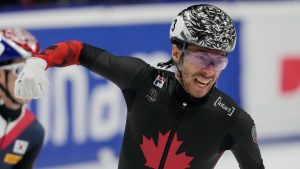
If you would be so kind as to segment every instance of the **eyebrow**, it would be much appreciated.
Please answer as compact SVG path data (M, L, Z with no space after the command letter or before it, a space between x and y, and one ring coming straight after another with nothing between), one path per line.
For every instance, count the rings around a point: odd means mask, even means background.
M209 51L201 49L198 50L194 51L190 51L193 52L200 52L212 54L219 55L225 57L228 55L225 53L217 52L213 51Z
M203 52L216 54L220 55L225 56L227 55L225 51L225 54L224 52L220 52L212 50L200 48L195 47L194 49L193 47L188 49L189 50L191 50L193 52Z

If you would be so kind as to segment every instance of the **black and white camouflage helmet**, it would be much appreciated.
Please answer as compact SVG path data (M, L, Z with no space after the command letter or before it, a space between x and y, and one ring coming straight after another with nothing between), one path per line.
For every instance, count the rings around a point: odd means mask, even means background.
M193 44L200 47L207 48L220 51L229 52L233 51L236 41L236 30L232 20L224 11L219 8L212 5L202 4L198 5L191 6L184 10L179 13L172 23L170 30L170 36L171 42L178 41L184 42L189 44Z

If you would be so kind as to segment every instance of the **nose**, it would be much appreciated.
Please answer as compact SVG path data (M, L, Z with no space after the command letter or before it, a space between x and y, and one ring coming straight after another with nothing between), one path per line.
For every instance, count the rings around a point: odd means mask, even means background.
M214 71L214 67L213 63L210 63L203 69L210 70Z
M208 64L206 67L205 66L202 70L205 72L206 76L210 76L214 75L215 72L214 65L212 63Z

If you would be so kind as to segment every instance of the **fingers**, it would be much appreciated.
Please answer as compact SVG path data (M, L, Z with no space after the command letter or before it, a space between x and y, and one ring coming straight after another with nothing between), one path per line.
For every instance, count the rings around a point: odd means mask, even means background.
M37 76L31 77L33 76L27 76L25 73L20 79L18 78L15 82L15 90L14 90L16 98L29 99L37 99L43 96L46 91L48 87L48 80L42 77Z
M49 83L47 79L45 79L45 80L40 82L38 85L39 91L38 95L41 96L43 96L45 92L46 94L48 87Z
M15 97L20 98L21 98L21 94L20 85L16 79L15 84L14 93Z
M41 95L42 97L42 93L39 86L41 86L37 84L34 88L31 88L31 94L33 95L29 96L34 99L38 99Z
M45 60L38 58L28 58L24 67L22 71L18 77L15 82L15 86L14 93L17 98L26 99L37 99L43 96L46 91L47 91L48 87L48 80L45 71L47 64Z

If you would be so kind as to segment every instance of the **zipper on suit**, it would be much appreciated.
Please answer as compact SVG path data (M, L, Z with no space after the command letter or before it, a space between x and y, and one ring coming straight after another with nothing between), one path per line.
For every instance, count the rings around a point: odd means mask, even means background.
M187 106L187 104L188 103L184 102L183 101L182 106L177 116L173 127L172 128L167 140L167 142L164 149L159 166L159 168L157 169L163 169L166 161L171 144L176 131L177 131L179 125L182 119L184 113Z

